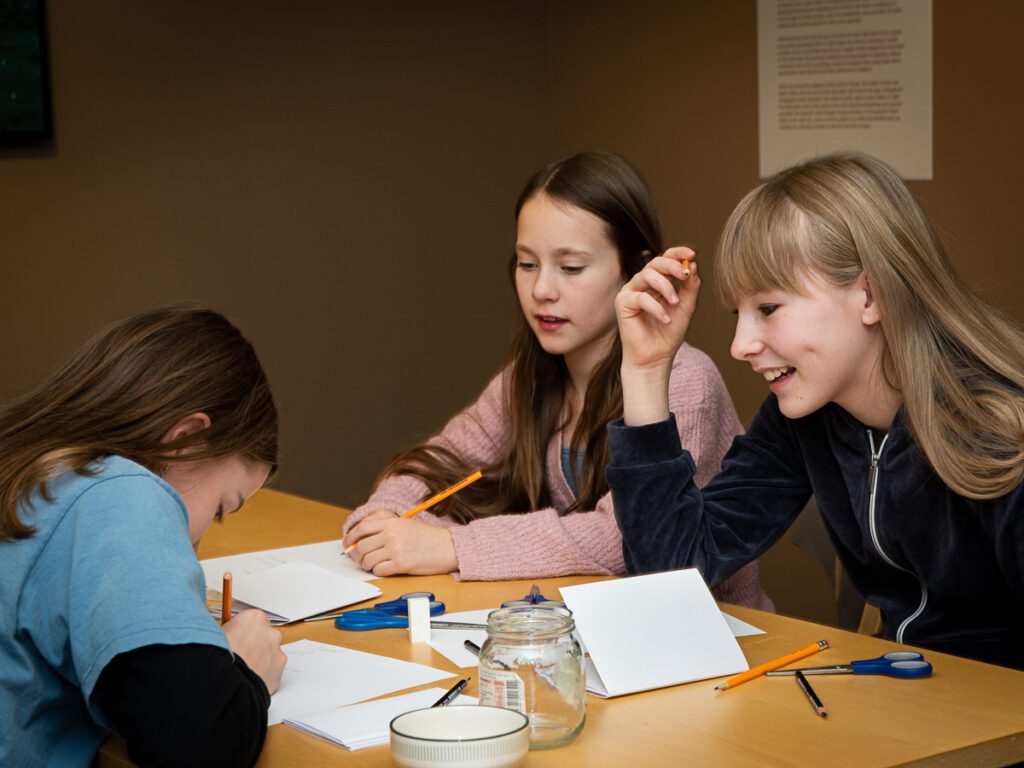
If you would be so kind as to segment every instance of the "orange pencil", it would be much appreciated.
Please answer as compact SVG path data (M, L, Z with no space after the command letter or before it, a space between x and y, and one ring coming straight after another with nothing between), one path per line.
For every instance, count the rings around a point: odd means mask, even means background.
M684 271L684 277L689 277L691 274L690 267L690 263L689 259L682 259L682 263Z
M232 604L232 576L231 572L225 572L223 576L222 591L221 625L225 624L231 618Z
M403 513L400 517L407 518L411 518L424 511L439 502L478 480L482 478L482 472L478 469L474 473L452 485ZM345 554L348 554L356 545L354 544L345 549Z
M760 676L769 671L776 669L830 647L827 640L821 640L799 650L765 663L747 671L734 676L716 686L714 690L725 690Z

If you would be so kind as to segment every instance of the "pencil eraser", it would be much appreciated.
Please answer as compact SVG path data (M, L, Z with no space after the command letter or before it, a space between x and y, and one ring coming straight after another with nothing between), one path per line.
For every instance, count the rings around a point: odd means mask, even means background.
M410 643L424 643L430 641L430 624L429 601L427 597L415 597L407 600Z

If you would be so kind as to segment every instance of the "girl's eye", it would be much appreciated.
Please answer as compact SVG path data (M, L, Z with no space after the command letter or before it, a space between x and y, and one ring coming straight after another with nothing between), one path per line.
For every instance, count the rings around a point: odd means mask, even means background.
M563 272L567 274L574 275L581 273L584 267L580 266L564 265L561 268Z
M779 305L775 304L761 304L758 308L762 315L766 316L770 316L772 314L778 309Z
M524 271L532 271L537 265L531 262L521 261L517 261L517 269Z

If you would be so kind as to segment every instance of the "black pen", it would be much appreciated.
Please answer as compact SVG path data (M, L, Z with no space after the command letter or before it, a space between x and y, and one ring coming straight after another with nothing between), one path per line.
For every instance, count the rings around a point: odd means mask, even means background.
M795 679L809 700L816 713L822 717L827 717L827 712L824 706L807 680L802 671L796 670L795 675Z
M446 706L452 702L468 684L469 678L461 680L445 693L432 707Z
M464 647L476 656L479 657L481 649L479 645L470 640L464 640Z

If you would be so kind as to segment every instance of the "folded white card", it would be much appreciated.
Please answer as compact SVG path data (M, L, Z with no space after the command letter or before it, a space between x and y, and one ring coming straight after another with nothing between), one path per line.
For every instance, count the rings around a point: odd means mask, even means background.
M381 595L380 589L366 582L343 577L314 564L302 562L290 562L270 569L233 577L233 595L240 603L264 610L275 624L292 622L337 608L360 602ZM240 606L234 605L232 613L237 613Z
M587 689L601 697L611 697L735 673L748 669L748 664L728 625L701 576L694 568L560 588L562 598L573 613L577 628L589 651Z

